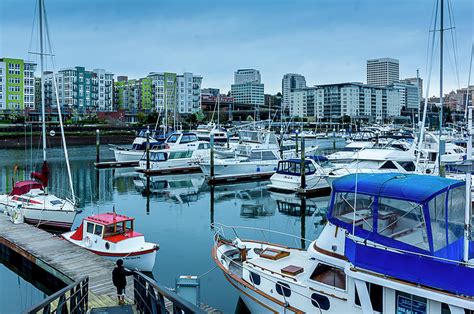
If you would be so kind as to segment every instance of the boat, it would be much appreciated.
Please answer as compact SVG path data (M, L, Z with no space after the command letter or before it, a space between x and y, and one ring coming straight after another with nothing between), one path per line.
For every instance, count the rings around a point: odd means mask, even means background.
M218 158L214 159L214 179L236 179L254 176L270 176L275 172L280 158L278 150L268 150L264 149L262 150L255 150L251 152L249 156L240 156L233 158ZM208 177L211 175L211 169L210 160L205 160L199 163L199 165L202 172Z
M43 40L47 39L49 43L49 31L45 23L45 10L43 0L38 0L39 20L40 32L47 34L46 38L40 37L41 44L40 49L41 90L42 152L43 162L41 168L41 172L31 172L31 179L20 181L15 183L11 191L7 194L0 195L0 205L14 223L20 223L25 222L49 230L70 230L76 215L77 198L75 196L65 136L61 111L61 106L57 106L61 135L61 141L64 152L65 161L67 170L70 193L64 191L61 196L55 195L49 191L48 185L49 181L49 169L47 159L46 130L45 96L44 85L45 56L53 56L51 47L49 44L49 52L44 50ZM58 100L57 82L53 74L54 92Z
M275 173L270 178L271 183L267 186L273 190L292 192L298 192L303 189L308 191L317 192L329 192L330 186L326 180L330 171L334 170L334 165L331 164L325 156L311 156L305 158L305 186L302 188L301 181L301 159L287 159L279 161L277 169Z
M172 135L167 141L174 136L179 137L179 142L177 142L171 147L165 144L164 149L152 150L149 153L149 166L147 159L147 153L143 154L136 169L140 172L163 172L200 171L199 161L209 159L210 147L210 143L205 141L195 141L189 142L186 137L190 139L197 136L195 134L187 135L184 133Z
M227 142L228 139L226 130L220 127L219 127L213 123L209 123L205 125L199 125L195 131L194 131L198 138L200 140L209 142L211 138L212 135L214 139L214 142L219 143L223 143Z
M473 244L464 230L470 230L470 215L465 222L466 187L465 182L446 178L414 174L387 173L383 174L351 174L334 181L327 221L321 234L314 240L301 239L309 243L304 249L266 241L274 233L281 240L283 233L256 228L254 235L264 233L263 240L241 240L239 233L248 234L250 227L227 226L220 224L213 225L216 232L212 258L252 313L471 313L474 309L474 254L471 249ZM297 237L287 234L289 243Z
M166 138L167 137L163 138L156 130L143 129L138 132L130 148L128 148L114 145L110 145L110 149L114 152L114 157L117 162L131 162L138 161L146 150L147 140L147 135L150 143L150 148L153 149L159 146L165 142Z
M62 234L62 237L66 240L98 255L113 261L120 259L124 260L124 266L132 270L137 269L143 271L152 272L156 258L156 253L160 246L154 243L146 242L143 234L139 233L134 230L134 218L128 217L114 212L95 215L84 218L80 226L75 230Z

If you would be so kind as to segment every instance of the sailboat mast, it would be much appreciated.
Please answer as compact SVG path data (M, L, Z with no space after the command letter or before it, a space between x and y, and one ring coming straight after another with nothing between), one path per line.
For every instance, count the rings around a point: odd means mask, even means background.
M441 0L440 7L440 100L439 123L439 143L438 164L438 168L440 172L440 175L442 175L441 170L441 154L445 152L441 151L442 147L441 138L442 134L443 120L443 56L444 24L444 0Z
M44 5L43 0L39 0L39 21L40 43L40 60L41 82L41 104L42 126L42 135L43 157L43 161L46 161L47 156L46 153L46 132L45 109L45 101L44 78L44 46L43 37L44 39L43 30L43 21Z

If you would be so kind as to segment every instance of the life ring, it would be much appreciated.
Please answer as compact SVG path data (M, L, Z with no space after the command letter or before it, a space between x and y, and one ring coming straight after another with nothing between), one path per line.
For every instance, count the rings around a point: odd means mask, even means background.
M88 236L87 235L84 239L84 244L85 242L86 247L89 247L89 249L92 245L92 241L90 237Z

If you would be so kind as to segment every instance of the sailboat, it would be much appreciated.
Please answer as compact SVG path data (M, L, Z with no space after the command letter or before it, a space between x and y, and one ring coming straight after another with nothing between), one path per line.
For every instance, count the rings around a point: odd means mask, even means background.
M46 13L44 5L44 0L38 0L39 14L40 55L41 83L41 105L42 127L42 146L43 160L41 172L35 172L31 173L32 180L27 180L19 181L15 183L12 190L8 194L0 195L0 205L15 223L26 222L46 229L65 230L70 230L76 215L76 200L72 182L72 178L62 120L56 81L53 73L53 80L58 108L61 135L71 193L70 197L59 197L48 192L49 174L47 159L46 129L44 81L45 51L45 39L49 46L49 51L51 48L46 21Z

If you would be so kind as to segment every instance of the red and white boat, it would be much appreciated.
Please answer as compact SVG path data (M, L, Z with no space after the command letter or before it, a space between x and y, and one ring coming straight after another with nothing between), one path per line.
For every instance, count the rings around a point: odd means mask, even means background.
M152 271L155 263L156 255L156 251L160 248L156 243L145 242L144 235L134 231L134 218L114 213L106 213L86 217L76 231L71 231L63 234L62 237L68 241L101 256L114 261L121 259L124 261L124 266L130 269L137 269L143 271Z
M48 170L45 162L41 173L32 173L32 177L37 180L25 180L16 182L10 193L0 195L0 208L4 210L11 218L15 223L24 222L46 229L63 230L70 230L77 213L75 206L75 201L68 198L60 198L47 192L48 178Z

